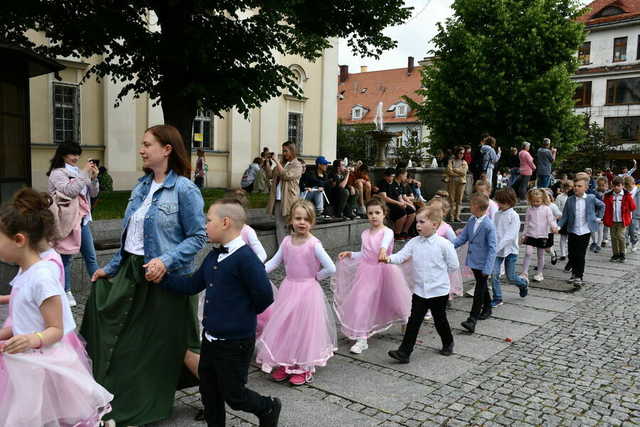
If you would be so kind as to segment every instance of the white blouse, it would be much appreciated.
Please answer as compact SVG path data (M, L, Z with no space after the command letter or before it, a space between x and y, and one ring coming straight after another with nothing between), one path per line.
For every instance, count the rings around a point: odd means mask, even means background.
M12 327L13 335L29 334L43 331L46 327L44 320L40 311L40 307L45 300L54 296L60 296L62 308L62 315L64 334L73 331L76 327L63 286L58 279L60 274L59 267L53 262L42 260L33 265L24 272L20 271L9 284L14 288L12 295L12 316L13 322Z
M125 251L131 254L143 256L144 254L144 220L151 205L154 193L160 188L162 187L163 182L158 183L154 181L152 181L149 193L139 208L131 216L127 227L125 243Z

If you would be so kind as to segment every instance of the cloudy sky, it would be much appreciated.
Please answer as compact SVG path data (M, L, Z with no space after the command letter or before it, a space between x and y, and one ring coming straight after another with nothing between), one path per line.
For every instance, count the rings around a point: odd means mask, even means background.
M355 56L343 41L339 46L339 65L349 65L349 72L359 72L360 66L367 65L369 71L405 67L407 63L407 57L412 56L416 58L416 62L428 55L428 51L434 47L430 43L436 32L436 23L445 21L453 12L450 7L454 0L406 0L406 5L414 8L410 19L402 25L386 29L385 34L398 41L398 45L396 49L384 53L378 61L368 58L363 59ZM588 4L592 0L579 0L583 4Z

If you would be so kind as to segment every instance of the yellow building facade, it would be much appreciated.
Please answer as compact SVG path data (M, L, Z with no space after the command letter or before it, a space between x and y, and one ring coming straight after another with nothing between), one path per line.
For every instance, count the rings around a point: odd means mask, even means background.
M98 82L94 77L82 82L83 77L89 66L101 58L74 59L70 58L55 58L66 67L59 74L61 81L50 74L31 79L30 94L32 186L43 191L47 186L46 173L58 143L68 140L78 141L83 149L81 163L89 158L99 159L113 178L115 191L132 189L143 172L138 151L145 128L163 123L162 107L154 105L154 101L144 94L136 98L130 95L114 107L122 84L105 79ZM296 56L281 57L279 62L290 67L296 75L304 96L300 99L287 94L272 99L250 113L248 119L234 110L223 112L221 118L207 112L200 112L194 121L193 145L204 149L208 170L205 185L209 187L239 187L241 176L253 159L266 147L278 153L283 142L293 139L300 146L301 156L310 160L321 155L331 159L336 155L337 89L338 57L337 46L325 50L323 56L313 63ZM46 43L44 37L35 33L30 38L39 43ZM195 167L195 148L191 163Z

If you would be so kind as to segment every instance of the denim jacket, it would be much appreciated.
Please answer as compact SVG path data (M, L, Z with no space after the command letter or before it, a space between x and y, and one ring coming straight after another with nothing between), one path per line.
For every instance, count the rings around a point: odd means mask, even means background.
M145 218L144 227L144 254L145 263L157 257L163 262L169 272L177 274L189 274L195 269L194 260L197 253L205 244L207 239L205 229L204 202L199 189L188 179L170 171L165 178L163 185L154 193L151 205ZM153 175L148 174L139 179L139 183L133 190L126 209L122 227L121 242L121 248L104 268L108 275L113 276L118 272L122 259L127 228L130 218L140 206L150 191Z

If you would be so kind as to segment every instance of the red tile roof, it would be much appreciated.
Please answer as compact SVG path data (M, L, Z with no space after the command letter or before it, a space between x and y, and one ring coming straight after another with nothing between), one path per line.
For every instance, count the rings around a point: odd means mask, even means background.
M387 111L390 106L402 100L405 95L418 102L423 99L415 92L421 88L421 67L415 67L409 76L406 67L404 68L367 72L350 74L345 82L338 82L338 94L344 98L338 97L338 117L344 124L373 123L378 103L383 101L383 117L384 123L408 123L418 121L414 110L410 110L407 117L396 119L394 111ZM361 120L352 120L352 108L357 105L362 105L368 110Z
M592 25L604 23L620 21L640 16L640 0L595 0L587 6L587 13L577 18L577 22L582 22L588 25ZM610 6L621 9L624 13L616 15L596 18L593 17L599 14L604 9Z

